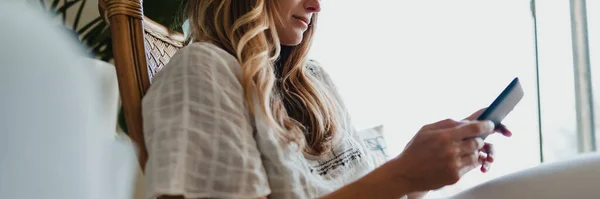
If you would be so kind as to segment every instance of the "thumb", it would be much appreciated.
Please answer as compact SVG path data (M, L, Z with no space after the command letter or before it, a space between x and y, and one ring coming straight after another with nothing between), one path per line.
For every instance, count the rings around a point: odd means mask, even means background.
M471 121L476 120L476 118L480 116L487 108L483 108L475 112L469 116L464 119L465 120Z
M452 129L453 133L452 134L456 140L461 140L468 139L480 136L484 134L490 133L494 131L494 123L490 121L472 121L474 122L469 122L464 124L464 125Z

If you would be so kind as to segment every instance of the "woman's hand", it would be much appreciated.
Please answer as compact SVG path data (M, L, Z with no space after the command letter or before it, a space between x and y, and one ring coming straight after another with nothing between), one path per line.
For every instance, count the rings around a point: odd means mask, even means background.
M484 147L484 142L479 136L494 131L494 124L489 121L458 121L447 119L435 123L423 126L407 146L405 150L393 161L397 163L399 177L409 181L412 186L410 190L415 192L432 190L456 183L465 174L469 171L483 164L480 160L479 150Z
M492 144L486 142L483 148L479 150L480 154L480 162L483 162L480 168L481 172L485 173L489 171L491 165L494 161L494 148ZM505 136L508 137L512 136L512 132L506 128L507 127L502 124L498 125L497 124L494 130L494 133L500 133ZM483 108L469 116L470 117L465 118L465 120L470 121L474 120L486 109L484 108Z
M402 154L401 154L391 162L397 166L397 172L398 177L410 182L410 191L415 192L433 190L456 183L465 174L471 170L481 166L482 170L488 171L491 162L493 162L493 148L490 144L486 144L479 136L497 131L496 129L507 134L511 133L502 126L497 127L490 121L472 121L472 119L481 113L483 109L468 117L462 121L457 121L450 119L443 120L435 123L423 126L415 136L409 143Z
M491 121L471 121L483 111L481 110L462 121L448 119L423 126L399 156L391 160L360 179L326 196L321 199L354 198L397 198L407 195L411 198L422 198L428 190L433 190L456 183L463 175L471 170L480 166L487 171L493 159L494 150L491 144L487 144L478 136L494 132L500 132L508 137L512 134L502 125L495 126Z

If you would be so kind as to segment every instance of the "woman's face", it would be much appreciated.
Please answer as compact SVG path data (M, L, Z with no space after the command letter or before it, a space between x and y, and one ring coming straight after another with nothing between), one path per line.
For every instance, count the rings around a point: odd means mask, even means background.
M278 5L277 9L279 14L279 20L275 20L277 31L280 41L282 45L294 46L299 44L302 42L304 33L308 28L310 24L313 14L320 11L320 0L275 0L278 1Z

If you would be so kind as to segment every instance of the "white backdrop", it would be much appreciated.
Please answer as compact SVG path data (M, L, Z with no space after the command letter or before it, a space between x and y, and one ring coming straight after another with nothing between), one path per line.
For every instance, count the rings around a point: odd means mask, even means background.
M504 174L531 167L539 164L539 150L534 40L533 24L528 1L516 0L495 1L463 0L448 1L440 0L406 1L372 0L368 1L347 0L343 1L323 1L317 35L311 57L319 60L335 80L353 115L357 128L365 128L381 124L385 125L385 134L391 155L398 154L413 135L424 124L447 118L461 119L477 109L487 106L515 76L520 77L525 91L525 97L516 109L506 118L505 123L516 134L511 138L491 137L487 140L495 145L498 155L490 173L482 174L478 171L472 172L457 184L429 194L429 199L451 194Z
M600 1L594 0L588 0L587 2L588 30L590 46L590 55L592 70L592 79L593 87L596 91L594 93L594 99L596 102L600 100L600 90L597 88L600 88L600 71L593 67L600 65ZM596 132L600 132L600 106L595 105ZM600 134L596 133L596 138L597 148L600 143Z

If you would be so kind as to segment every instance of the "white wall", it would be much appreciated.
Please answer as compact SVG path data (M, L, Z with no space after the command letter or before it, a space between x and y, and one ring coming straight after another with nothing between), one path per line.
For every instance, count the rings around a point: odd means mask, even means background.
M488 106L514 76L520 77L525 91L525 97L518 106L505 120L506 124L515 134L511 139L493 135L487 140L495 145L497 150L496 162L492 166L490 173L484 174L474 170L457 184L428 194L431 199L451 194L505 174L534 166L539 164L539 149L537 121L535 60L533 22L529 9L529 2L521 0L490 1L468 0L423 0L419 1L357 0L340 1L323 1L315 43L311 56L322 63L337 83L359 129L383 123L388 146L393 155L400 153L408 141L422 125L447 118L461 119L477 109Z

